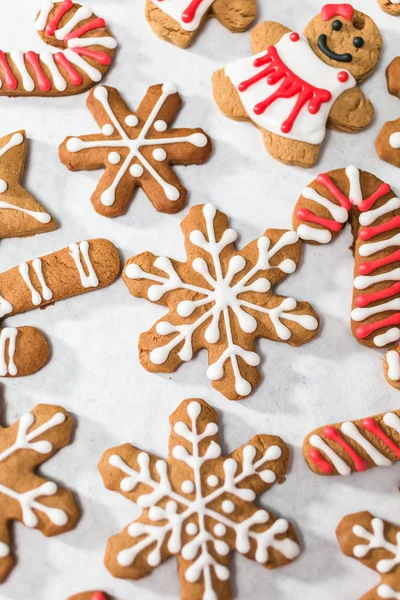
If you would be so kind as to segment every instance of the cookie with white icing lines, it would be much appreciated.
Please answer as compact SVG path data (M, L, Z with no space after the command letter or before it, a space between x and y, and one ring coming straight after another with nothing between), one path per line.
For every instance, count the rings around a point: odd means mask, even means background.
M229 118L240 121L250 121L261 131L264 143L271 156L287 164L310 168L316 161L328 127L343 132L355 133L367 127L373 119L374 111L371 103L356 85L373 71L380 56L382 41L379 29L368 15L354 9L350 4L327 4L322 7L321 13L312 19L305 29L304 34L293 31L278 23L266 22L257 25L251 32L252 49L255 55L230 64L213 74L213 93L220 110Z
M393 523L377 517L366 511L346 515L340 522L336 530L336 534L342 551L346 556L356 559L366 567L377 572L381 579L379 584L364 594L360 600L400 600L400 528Z
M249 28L256 16L256 0L230 0L226 2L222 0L146 0L146 17L153 31L161 38L182 48L187 48L207 20L213 17L217 18L220 23L232 32L241 32Z
M383 126L376 139L375 144L376 150L380 158L396 167L400 168L400 118L395 120L386 122Z
M308 434L303 443L303 451L304 457L310 469L318 475L331 476L337 475L346 476L354 472L362 472L377 466L385 467L390 466L400 460L400 409L356 420L326 425L318 428Z
M43 41L53 47L56 51L24 51L17 49L8 52L0 51L0 96L63 96L76 94L86 91L101 80L108 70L113 58L116 41L112 36L103 18L96 16L88 6L82 6L70 0L58 2L51 0L43 0L42 7L37 16L35 23L36 30Z
M0 580L1 583L14 567L16 560L13 552L11 523L17 520L27 527L37 529L47 537L58 535L73 529L79 517L79 510L70 491L36 473L36 469L43 463L48 460L60 449L69 444L73 425L70 415L62 407L51 405L37 405L32 411L23 415L20 420L7 427L0 427ZM19 552L23 554L23 547Z
M169 373L174 371L184 362L189 361L200 348L207 348L209 365L207 375L213 386L229 399L236 400L249 395L260 380L259 365L260 357L255 348L255 339L261 337L298 346L307 342L317 335L319 325L317 315L308 303L275 294L272 290L277 283L295 271L301 259L301 243L295 231L270 229L239 252L234 245L238 234L228 226L228 217L210 204L194 206L180 225L185 238L186 262L181 262L165 257L157 257L147 251L131 258L125 264L123 278L131 294L169 308L167 314L159 319L151 329L139 337L139 357L142 364L148 371Z
M202 129L172 128L170 126L181 106L181 98L174 83L150 86L135 114L130 109L116 89L101 86L90 92L87 101L87 105L102 132L78 137L68 137L59 148L60 159L71 171L105 169L91 200L96 211L104 216L115 217L124 213L136 187L141 187L156 209L163 212L174 213L182 209L186 202L187 192L170 166L176 164L180 165L203 164L212 152L211 140Z
M99 469L106 487L121 494L142 508L142 514L121 532L109 539L104 562L113 575L120 578L141 579L169 557L176 556L181 587L181 598L227 600L233 598L230 583L229 554L236 551L266 568L274 569L292 562L301 551L292 525L283 518L276 519L272 513L258 507L255 503L256 496L266 491L287 473L289 458L289 448L279 436L257 434L246 444L224 457L219 442L217 412L202 399L188 399L181 403L170 417L169 457L164 461L127 443L107 450L99 462Z

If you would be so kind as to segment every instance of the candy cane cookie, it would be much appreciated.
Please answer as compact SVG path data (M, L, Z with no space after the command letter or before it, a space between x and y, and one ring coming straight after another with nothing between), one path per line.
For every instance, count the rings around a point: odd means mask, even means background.
M400 410L396 410L361 419L332 424L317 428L308 434L303 443L303 454L310 469L316 474L327 476L339 475L346 476L354 472L364 471L377 466L389 466L400 460Z
M49 96L72 95L86 91L101 80L110 66L117 43L107 27L104 19L96 16L89 7L80 5L69 0L58 2L51 0L44 0L43 6L37 16L35 23L36 30L44 42L54 47L56 52L45 50L41 52L14 50L10 52L0 51L0 95L9 96Z
M360 171L354 166L347 167L321 174L304 189L295 207L293 215L293 225L300 238L312 244L326 244L336 237L347 221L351 221L354 238L354 272L351 323L352 332L357 341L364 346L382 348L400 340L400 199L396 197L389 184L384 183L371 173Z

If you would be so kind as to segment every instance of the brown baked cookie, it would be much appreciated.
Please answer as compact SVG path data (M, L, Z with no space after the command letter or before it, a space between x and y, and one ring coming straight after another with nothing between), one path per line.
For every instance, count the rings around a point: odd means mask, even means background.
M161 38L182 48L187 48L192 42L198 31L208 18L216 17L222 25L233 32L241 32L247 29L253 22L256 16L256 0L218 0L146 0L146 17L153 31Z
M56 48L57 52L53 53L46 50L41 52L15 50L5 53L0 50L0 96L65 96L84 92L100 81L107 71L112 60L116 43L105 24L104 19L98 17L86 6L82 6L70 0L55 2L51 0L43 0L43 5L35 22L35 28L44 42Z
M213 386L229 399L236 400L247 396L259 382L260 374L257 368L261 360L255 349L255 339L261 337L298 346L317 336L319 324L317 317L310 304L275 294L272 290L274 285L296 270L301 258L301 245L295 232L269 228L262 236L238 252L235 247L236 232L228 226L228 217L210 204L194 206L181 224L185 240L187 260L182 262L145 252L129 259L124 267L123 278L131 294L136 297L145 298L168 308L168 313L149 330L141 335L139 341L139 355L141 363L148 371L171 373L183 362L189 361L200 348L207 348L209 365L207 375Z
M20 184L23 173L26 153L26 138L25 131L18 131L0 138L0 238L28 236L53 230L57 227L55 222L34 197L29 194Z
M385 355L383 361L384 373L385 377L389 384L395 388L400 390L400 345L398 344L388 350Z
M11 548L11 534L10 525L12 521L19 521L28 527L38 529L46 536L59 535L72 529L78 520L79 512L71 492L44 478L36 473L37 468L69 443L73 424L70 416L64 408L53 405L37 405L31 412L24 415L16 422L8 428L0 428L0 582L4 580L16 563Z
M6 377L25 376L33 374L43 367L47 363L49 356L49 348L48 343L42 332L35 328L26 326L17 328L9 327L0 328L0 377Z
M185 204L187 192L170 166L176 164L184 165L204 163L211 154L212 146L211 141L202 129L168 128L181 106L181 98L174 83L167 83L150 87L134 115L115 88L99 86L88 95L87 106L101 129L102 134L91 134L79 137L68 137L59 148L60 160L72 171L106 169L91 199L96 211L104 216L115 217L124 213L136 187L141 187L158 211L173 213L182 209Z
M396 16L400 16L400 4L399 0L378 0L379 4L382 9L382 10L391 15Z
M393 121L386 122L383 126L375 141L375 146L379 157L392 165L400 168L400 118Z
M164 460L127 444L106 450L99 464L99 469L106 487L121 494L142 508L142 514L119 534L109 539L104 562L112 575L122 578L138 579L150 573L152 569L171 556L177 556L182 598L197 600L204 598L228 600L232 597L229 575L229 553L237 551L268 569L273 569L291 563L298 555L300 550L293 527L283 518L275 519L273 514L257 507L254 502L257 495L263 493L287 473L290 450L280 437L268 435L256 435L245 445L224 457L219 443L217 413L209 404L199 399L188 399L181 403L170 418L169 458Z
M68 598L68 600L109 600L109 596L103 592L97 591L88 591L90 592L85 592L79 593Z
M316 474L328 476L339 475L346 476L353 472L365 471L376 466L389 466L400 460L400 410L380 414L361 419L332 424L317 428L308 434L303 443L303 454L310 469Z
M371 18L347 4L326 4L320 13L306 27L303 36L278 23L265 22L256 26L251 32L252 49L256 55L233 63L213 74L213 90L215 99L221 111L231 119L250 121L260 129L268 152L283 163L306 167L312 166L317 160L327 127L340 131L354 133L368 127L373 117L374 111L371 103L356 85L372 72L379 59L382 43L380 32Z
M383 599L400 600L400 528L392 523L376 517L367 511L347 515L341 520L336 530L336 534L343 553L347 556L354 558L370 569L374 570L381 575L381 583L362 596L361 600L378 600Z
M392 60L392 61L386 69L386 73L387 85L389 93L400 98L400 56Z

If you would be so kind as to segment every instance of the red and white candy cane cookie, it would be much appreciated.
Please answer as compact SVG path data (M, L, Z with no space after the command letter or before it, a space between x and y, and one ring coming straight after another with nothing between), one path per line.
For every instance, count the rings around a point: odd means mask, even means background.
M86 91L101 80L107 71L113 57L116 41L111 35L104 20L96 16L89 7L80 5L69 0L58 2L51 0L44 0L42 8L38 14L35 24L36 29L42 40L58 50L54 53L47 50L41 52L14 50L7 52L0 50L0 95L11 96L52 96L77 94Z
M312 244L326 244L336 237L347 221L351 220L354 239L354 272L351 320L352 333L360 344L371 347L384 347L400 340L400 199L396 197L389 184L383 182L371 173L360 171L354 166L347 167L321 174L304 189L295 207L293 217L293 225L300 238Z

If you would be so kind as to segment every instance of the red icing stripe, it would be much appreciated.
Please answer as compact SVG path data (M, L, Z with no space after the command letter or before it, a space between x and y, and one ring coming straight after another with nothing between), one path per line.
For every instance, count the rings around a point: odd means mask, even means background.
M102 593L104 592L96 592L91 596L90 600L107 600L106 596Z
M368 431L369 431L375 435L392 450L395 455L400 458L400 447L385 433L374 419L370 418L365 418L362 422L362 426Z
M57 52L59 53L54 54L54 58L57 63L64 68L71 82L75 85L80 85L83 80L81 76L72 66L66 58L62 52Z
M388 326L395 325L400 325L400 313L397 313L387 318L373 323L357 327L355 333L358 338L363 339L378 329Z
M334 197L340 204L344 208L349 211L352 205L349 199L345 196L342 193L335 185L327 174L319 174L316 179L318 183L324 186Z
M74 50L77 54L85 56L94 60L100 64L105 66L110 64L111 60L110 56L107 53L90 50L89 48L75 47Z
M72 0L64 0L60 5L59 9L54 16L50 21L46 27L45 31L46 35L52 36L56 30L59 23L64 14L70 10L73 6Z
M307 209L302 208L297 210L297 217L303 221L315 223L323 226L333 231L337 232L341 230L342 225L336 221L317 216L313 213Z
M197 10L199 6L203 1L204 0L192 0L189 5L182 14L182 21L185 23L190 23L194 20L196 13Z
M321 471L327 474L330 474L333 470L333 466L324 459L318 449L315 449L315 448L310 451L309 456L312 461L316 464Z
M8 88L13 90L17 88L18 82L11 70L8 64L6 56L4 52L0 50L0 65L3 71L4 79L6 84Z
M379 259L361 264L359 267L359 272L363 275L367 275L379 268L386 265L400 260L400 250L398 250L393 253L389 255Z
M369 210L376 201L391 191L390 185L386 183L382 183L378 188L372 195L358 204L358 208L361 212L365 212Z
M357 471L363 471L367 469L368 465L366 461L360 457L358 453L347 443L336 429L332 426L324 427L323 434L328 439L332 440L342 447L348 454L352 460Z
M398 282L393 285L387 288L377 292L368 294L362 294L356 298L356 305L360 307L364 307L376 301L392 296L396 295L400 293L400 282Z
M47 92L51 90L51 82L46 76L40 65L38 57L36 53L32 51L25 52L26 61L30 64L35 73L35 74L40 90Z
M380 234L400 227L400 216L396 216L389 221L377 226L364 228L359 231L359 238L365 241L370 239Z
M105 27L105 19L98 17L80 27L72 32L71 32L64 37L64 42L67 43L71 39L80 37L89 31L100 28Z

